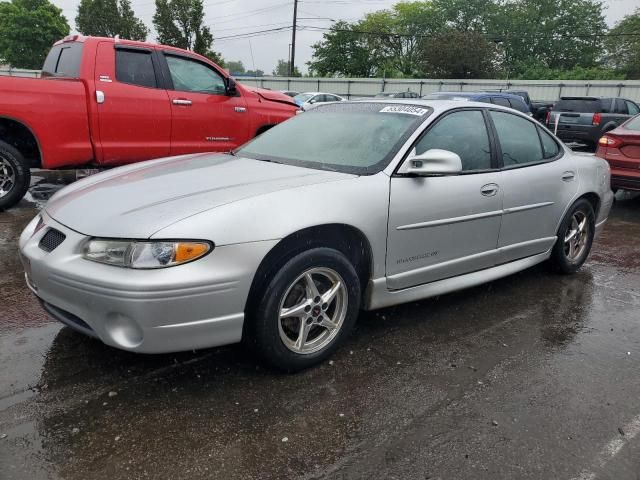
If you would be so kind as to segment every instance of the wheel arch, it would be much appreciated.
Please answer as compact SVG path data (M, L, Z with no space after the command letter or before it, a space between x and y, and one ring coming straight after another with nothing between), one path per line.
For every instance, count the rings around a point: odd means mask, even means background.
M601 202L601 198L597 193L593 192L586 192L576 199L574 203L581 199L585 199L590 202L593 208L595 214L595 218L597 219Z
M255 273L249 292L246 310L250 310L258 299L258 294L277 270L289 259L298 254L311 248L326 247L335 249L343 253L354 266L360 279L363 298L366 287L373 270L373 258L371 245L365 234L357 228L347 224L334 223L319 225L302 229L288 235L279 241L264 257Z
M0 116L0 139L16 148L24 157L28 161L30 167L38 167L42 166L42 150L39 141L32 128L24 122L16 118L4 116Z

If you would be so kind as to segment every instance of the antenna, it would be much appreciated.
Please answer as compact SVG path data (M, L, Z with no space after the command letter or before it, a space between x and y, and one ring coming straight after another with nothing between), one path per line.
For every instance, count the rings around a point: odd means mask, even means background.
M258 85L258 83L256 75L257 71L255 66L255 62L252 47L251 41L252 40L248 39L250 50L252 62L252 66L254 73L254 78L256 85L257 87Z

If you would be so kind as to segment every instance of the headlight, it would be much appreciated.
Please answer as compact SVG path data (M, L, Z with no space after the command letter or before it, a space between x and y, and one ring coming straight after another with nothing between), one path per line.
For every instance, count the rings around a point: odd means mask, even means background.
M92 239L85 246L83 254L84 259L116 266L137 269L150 269L170 267L186 263L202 257L208 253L213 247L209 242L187 241L183 242L177 241L140 241Z

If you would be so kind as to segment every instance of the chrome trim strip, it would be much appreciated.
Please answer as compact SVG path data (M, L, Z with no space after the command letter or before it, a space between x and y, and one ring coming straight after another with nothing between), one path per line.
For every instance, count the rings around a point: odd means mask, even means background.
M164 329L167 328L177 328L208 324L211 323L243 321L244 319L244 313L238 313L219 317L183 323L165 325L161 325L154 328Z
M554 202L541 202L543 203L532 204L505 209L464 216L456 217L448 219L442 219L433 221L404 225L396 227L397 230L411 230L446 225L459 223L498 216L513 213L550 206L554 204Z
M514 213L528 210L540 208L552 205L555 203L553 202L544 202L540 203L514 207L506 209L503 210L503 213L506 214Z
M391 285L399 281L416 276L422 276L430 272L469 262L475 260L497 255L498 251L494 249L470 255L463 257L457 258L407 271L393 275L387 276L387 285L389 285L390 290L395 290Z
M398 226L396 230L411 230L424 228L465 222L480 219L494 217L502 215L502 210L486 212L464 216L438 220L413 224Z

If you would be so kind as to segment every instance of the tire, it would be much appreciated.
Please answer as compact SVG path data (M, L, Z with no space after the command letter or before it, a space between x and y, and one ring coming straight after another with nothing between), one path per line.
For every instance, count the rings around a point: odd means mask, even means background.
M31 178L29 166L20 152L12 146L5 142L0 141L0 212L15 205L23 198L29 187Z
M257 302L249 315L247 332L250 343L267 362L280 369L290 372L302 370L320 363L334 353L347 337L358 316L360 304L360 282L354 267L344 255L336 250L323 247L305 251L288 260L258 294ZM329 292L334 287L335 295L329 300ZM309 275L317 290L313 290L309 283ZM281 317L283 312L290 314Z
M574 203L565 216L559 228L557 235L558 239L554 245L550 259L550 263L552 267L556 272L564 274L571 274L576 272L585 262L590 252L595 234L595 214L591 203L585 199L581 199Z

